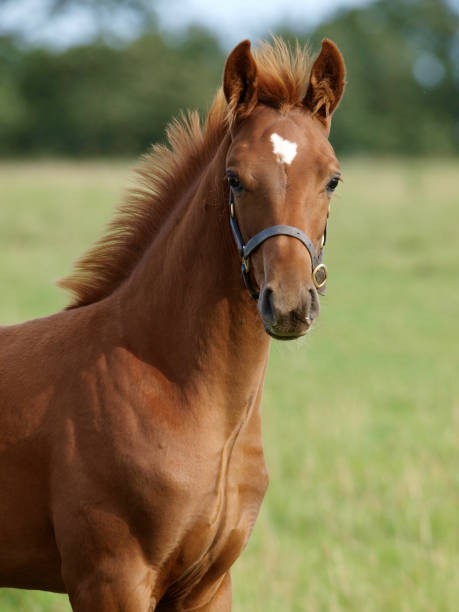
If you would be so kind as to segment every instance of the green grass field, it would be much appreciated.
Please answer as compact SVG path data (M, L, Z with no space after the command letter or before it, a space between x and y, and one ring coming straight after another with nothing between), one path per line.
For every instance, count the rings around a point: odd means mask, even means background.
M322 299L322 315L308 339L291 344L273 343L264 399L264 441L272 482L249 546L233 570L235 612L324 611L386 612L459 611L459 264L458 231L459 226L458 161L354 160L342 163L344 180L333 202L326 257L330 273L328 295ZM5 163L0 163L0 322L12 323L61 309L66 298L51 282L70 271L71 263L101 231L130 176L127 165L120 163ZM64 596L5 590L0 591L0 612L54 612L70 610Z

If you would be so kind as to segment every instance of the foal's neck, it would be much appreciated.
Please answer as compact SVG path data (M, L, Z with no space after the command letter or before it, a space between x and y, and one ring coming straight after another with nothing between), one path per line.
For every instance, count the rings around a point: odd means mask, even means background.
M224 179L226 154L230 138L225 138L212 161L197 182L174 208L142 260L120 292L121 313L125 337L133 353L151 364L186 394L192 393L201 386L211 394L226 387L228 394L250 396L257 393L262 384L269 348L269 339L265 333L254 302L242 284L240 273L240 263L230 231Z

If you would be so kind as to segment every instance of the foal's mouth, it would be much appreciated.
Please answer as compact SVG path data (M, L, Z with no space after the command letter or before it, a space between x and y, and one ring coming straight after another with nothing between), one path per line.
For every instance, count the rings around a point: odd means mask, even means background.
M270 326L263 321L264 327L265 332L272 338L277 340L286 341L295 340L300 338L304 336L308 333L312 326L312 321L300 329L288 330L276 329Z

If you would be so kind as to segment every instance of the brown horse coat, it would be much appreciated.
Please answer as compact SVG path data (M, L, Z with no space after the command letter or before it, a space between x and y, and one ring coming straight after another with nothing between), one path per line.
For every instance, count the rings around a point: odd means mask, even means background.
M342 94L345 70L337 47L325 40L310 76L305 54L290 51L278 41L252 56L248 42L239 44L226 62L223 94L218 95L202 132L195 115L169 128L170 151L158 146L139 169L143 181L114 221L108 233L80 263L77 272L62 283L76 294L72 307L55 315L0 329L0 586L68 592L73 609L80 612L171 610L229 610L231 606L230 568L241 552L252 530L268 481L261 441L260 402L269 349L269 335L286 339L304 334L318 312L318 297L311 280L310 256L299 240L279 235L265 242L252 257L253 282L261 289L258 307L242 285L239 260L228 225L226 173L234 189L241 232L247 238L266 226L284 222L303 228L319 250L331 193L338 179L338 164L327 139L331 115Z

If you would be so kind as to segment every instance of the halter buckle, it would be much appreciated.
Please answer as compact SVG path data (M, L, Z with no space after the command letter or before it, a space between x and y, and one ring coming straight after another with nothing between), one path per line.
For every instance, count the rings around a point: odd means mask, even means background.
M326 283L328 276L328 270L325 264L321 263L314 268L312 273L312 277L314 284L317 289L321 289ZM322 279L320 281L320 277L323 275ZM318 275L319 274L319 279Z
M248 274L250 270L250 260L251 259L242 257L242 265L245 272L246 273Z

